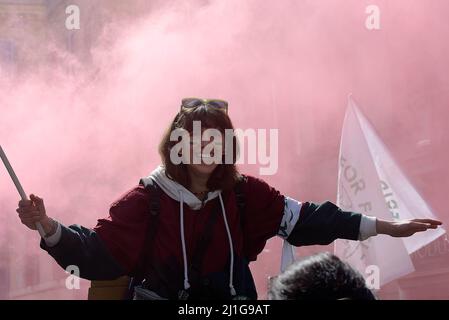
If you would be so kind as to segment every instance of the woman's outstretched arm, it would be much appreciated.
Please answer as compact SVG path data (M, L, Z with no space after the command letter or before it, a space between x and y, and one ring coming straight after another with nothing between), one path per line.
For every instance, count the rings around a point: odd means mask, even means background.
M419 219L396 221L390 221L384 220L354 212L344 211L331 202L327 201L321 204L306 202L301 204L297 221L286 239L290 243L296 246L317 244L326 245L337 239L360 240L364 240L372 236L379 234L384 234L396 237L407 237L412 235L417 232L421 232L430 229L436 229L438 225L442 225L440 221L429 219Z
M345 211L329 201L321 203L301 202L284 195L261 179L246 175L246 182L243 186L243 190L246 197L246 210L242 219L245 232L245 253L252 262L264 248L267 240L276 235L286 240L291 244L296 246L313 245L326 245L332 243L335 239L365 240L378 234L384 234L396 237L405 237L413 235L414 233L436 228L442 223L436 220L422 219L395 221L388 221L355 212Z
M40 246L52 256L61 267L66 268L70 265L78 266L80 273L80 277L91 280L112 280L124 275L132 275L136 268L143 249L147 227L147 221L148 202L143 188L138 187L131 190L111 205L108 218L98 220L97 226L91 229L78 225L65 226L48 217L42 199L34 195L29 196L31 200L21 200L17 211L22 222L31 229L35 229L35 222L39 221L47 234L41 241Z

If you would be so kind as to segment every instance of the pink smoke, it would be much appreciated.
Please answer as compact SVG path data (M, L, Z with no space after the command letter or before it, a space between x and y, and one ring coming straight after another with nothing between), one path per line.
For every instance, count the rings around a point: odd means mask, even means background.
M230 102L230 115L237 128L279 128L279 169L277 175L261 177L285 194L303 201L336 200L338 148L347 95L352 92L361 107L408 176L443 221L449 222L445 206L449 175L445 165L449 160L447 118L449 77L447 73L449 50L449 23L446 17L449 5L446 0L416 1L363 0L205 1L193 1L138 1L121 5L113 1L102 1L103 9L85 11L91 20L102 16L101 28L92 21L96 34L91 47L82 50L83 55L73 56L51 40L42 39L32 50L28 47L36 42L34 33L20 35L19 47L25 47L31 58L35 52L46 59L26 60L11 74L0 73L0 141L27 192L44 197L49 215L68 225L74 223L93 226L97 219L106 215L110 203L151 171L159 162L157 145L164 129L177 112L181 97L192 96L224 98ZM9 268L18 259L17 265L26 265L37 259L46 259L56 278L64 278L64 273L38 247L38 236L21 225L15 214L18 196L5 171L0 168L0 214L5 222L0 228L2 243L0 269L9 271L13 280L21 270ZM280 241L272 240L253 266L260 297L265 297L266 277L277 273L280 265ZM365 26L365 7L373 4L380 8L381 29L369 31ZM67 298L72 294L62 290L49 296L39 292L15 298ZM430 298L435 293L423 284L419 298ZM324 248L299 248L298 254L305 255ZM440 276L442 283L449 284L448 266ZM257 174L257 166L245 166L241 171ZM427 260L426 268L439 265L441 260ZM38 276L32 272L27 282L34 285ZM449 251L441 250L440 257L447 260ZM83 281L84 292L74 296L82 298L88 283ZM82 13L85 1L78 1Z

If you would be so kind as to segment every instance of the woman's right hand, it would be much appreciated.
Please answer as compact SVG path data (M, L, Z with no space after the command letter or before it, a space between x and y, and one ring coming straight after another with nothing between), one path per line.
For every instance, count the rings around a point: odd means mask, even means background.
M46 233L50 233L53 227L53 223L51 219L46 215L46 211L43 199L33 194L30 195L30 200L20 200L18 204L18 208L16 210L22 223L32 230L37 230L36 223L40 222Z

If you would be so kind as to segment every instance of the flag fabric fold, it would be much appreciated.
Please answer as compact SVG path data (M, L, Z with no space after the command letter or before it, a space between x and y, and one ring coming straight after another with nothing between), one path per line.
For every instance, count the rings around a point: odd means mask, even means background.
M382 219L391 220L422 218L436 219L430 208L402 172L377 134L351 98L349 98L347 111L345 116L341 139L339 162L337 205L345 210L358 212ZM419 233L407 238L395 238L384 235L379 235L363 241L336 240L335 245L335 254L352 265L363 275L367 276L367 270L372 270L372 266L378 267L381 286L391 281L406 275L414 271L414 267L409 255L438 238L446 232L440 228L435 230Z

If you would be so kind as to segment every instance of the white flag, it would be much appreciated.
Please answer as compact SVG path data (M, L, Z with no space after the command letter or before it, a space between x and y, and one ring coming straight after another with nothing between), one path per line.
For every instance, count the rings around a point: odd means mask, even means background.
M346 211L353 211L389 220L394 219L435 218L428 206L406 178L390 155L387 149L353 101L349 99L342 132L339 162L337 205ZM362 242L343 240L336 240L335 245L335 253L341 258L349 263L365 276L369 266L373 265L379 267L380 286L414 271L414 267L410 258L409 254L421 248L446 232L441 228L416 234L407 238L395 238L383 235L376 236Z

